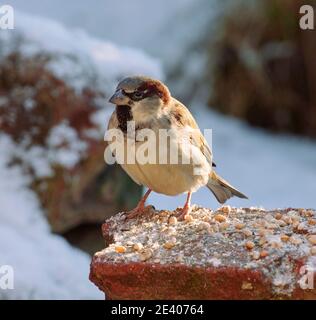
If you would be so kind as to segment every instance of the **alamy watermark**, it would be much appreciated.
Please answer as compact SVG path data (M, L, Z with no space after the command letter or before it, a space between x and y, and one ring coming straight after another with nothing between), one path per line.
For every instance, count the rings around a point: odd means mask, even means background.
M142 165L149 164L176 164L191 165L194 169L194 174L199 175L205 174L204 171L211 161L211 150L208 146L206 141L212 142L212 129L207 129L203 130L204 139L199 129L195 129L187 127L180 129L161 129L153 130L148 128L136 129L134 121L127 121L127 129L125 134L119 129L114 128L106 131L104 138L108 143L104 153L104 159L107 164L114 164L115 162L119 164L138 164Z
M12 6L8 5L0 5L0 30L10 30L14 29L14 10Z
M14 270L12 266L8 265L4 265L0 266L0 290L13 290L14 288Z
M301 15L299 22L299 25L302 30L314 30L315 26L314 21L314 10L313 6L309 5L302 5L300 8L299 12Z

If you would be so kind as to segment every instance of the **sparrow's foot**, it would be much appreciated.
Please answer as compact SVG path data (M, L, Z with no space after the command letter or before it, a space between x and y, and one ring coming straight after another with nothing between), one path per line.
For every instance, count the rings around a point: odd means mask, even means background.
M132 210L128 212L127 213L126 217L127 219L131 219L143 214L146 210L148 207L152 207L153 206L149 206L145 207L145 204L146 200L151 192L151 189L148 189L147 191L139 202L137 206Z
M186 205L181 209L179 209L181 210L174 215L176 216L178 221L180 221L184 220L185 216L190 213L191 208L189 207L191 206L186 206Z
M155 208L153 206L149 205L148 206L144 207L146 206L138 207L138 206L132 210L126 213L126 219L132 219L145 214L150 212L151 210L155 210Z
M183 208L175 215L178 219L179 221L184 220L185 216L190 213L191 208L190 204L191 196L191 192L188 192L187 199Z
M132 219L137 217L143 214L144 210L144 208L139 208L137 207L133 209L126 213L126 219Z

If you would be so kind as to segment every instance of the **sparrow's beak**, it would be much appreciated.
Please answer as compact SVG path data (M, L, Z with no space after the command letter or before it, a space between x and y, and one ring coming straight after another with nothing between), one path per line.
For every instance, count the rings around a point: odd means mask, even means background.
M120 89L116 91L109 100L109 102L118 105L127 104L128 100L129 100L128 97L125 96L121 89Z

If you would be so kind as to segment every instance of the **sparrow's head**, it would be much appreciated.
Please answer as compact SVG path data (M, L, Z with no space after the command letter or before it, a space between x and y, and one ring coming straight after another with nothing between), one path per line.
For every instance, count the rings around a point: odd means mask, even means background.
M130 108L134 121L146 121L149 117L154 116L159 112L161 108L168 104L171 98L168 88L160 81L143 76L135 76L131 77L128 77L120 81L113 96L108 101L119 106L125 106Z

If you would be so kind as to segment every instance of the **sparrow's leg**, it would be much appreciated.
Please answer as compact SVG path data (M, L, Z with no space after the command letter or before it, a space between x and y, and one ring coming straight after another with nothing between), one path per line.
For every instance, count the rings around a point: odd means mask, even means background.
M188 191L187 198L187 199L184 206L181 210L179 214L177 215L178 219L179 220L183 220L185 216L186 215L190 212L190 208L191 194L193 193L189 192Z
M137 206L133 210L129 211L126 217L128 219L134 218L143 213L143 212L145 208L145 203L148 197L152 190L150 189L149 188L139 202Z

